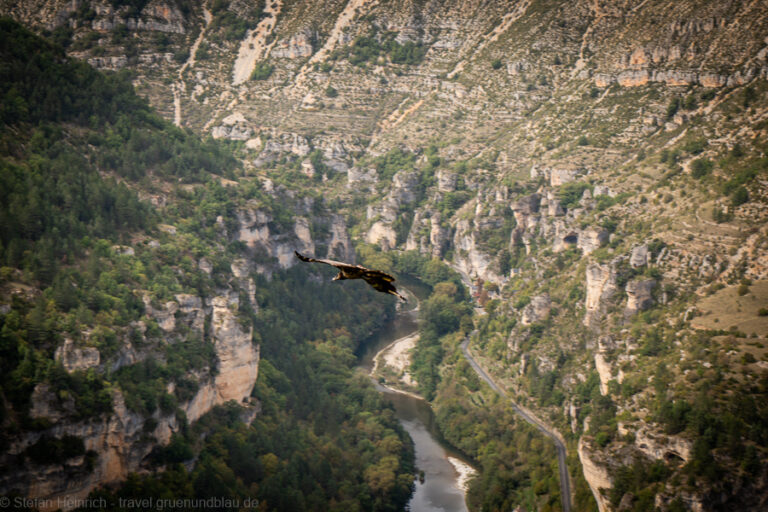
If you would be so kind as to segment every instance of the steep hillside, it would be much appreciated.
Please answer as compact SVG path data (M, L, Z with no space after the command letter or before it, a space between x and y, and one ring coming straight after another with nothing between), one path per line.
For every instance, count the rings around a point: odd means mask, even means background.
M71 509L106 485L128 481L114 496L138 498L148 489L188 499L221 496L259 501L275 510L290 508L327 510L330 502L385 511L403 507L411 490L413 453L409 440L369 382L353 373L353 349L392 314L392 308L367 287L330 288L313 281L306 269L294 269L293 249L343 258L354 258L343 220L325 207L319 197L242 178L242 168L226 146L209 139L204 142L161 119L134 90L124 74L101 74L6 18L0 19L0 57L2 61L0 128L0 350L2 365L0 380L0 494L31 499L23 505L42 510ZM318 477L309 483L296 480L297 467L310 468ZM355 444L362 423L370 429L366 445ZM331 315L335 307L345 308L346 316ZM318 301L305 301L302 292L310 293ZM338 458L332 469L326 458Z
M67 51L98 66L131 70L136 88L168 119L199 133L226 140L243 164L234 174L262 183L265 190L320 197L329 214L349 228L350 242L366 259L407 267L408 250L444 261L459 271L485 314L452 329L423 339L414 356L421 391L433 400L447 438L480 458L505 435L495 426L472 432L464 419L489 407L487 393L469 373L459 350L460 334L478 330L470 345L479 361L510 394L560 433L568 445L575 508L605 510L759 510L766 506L768 430L766 324L768 265L768 131L768 6L767 2L639 0L618 2L537 0L504 2L267 0L263 3L217 1L200 5L155 0L122 6L120 2L17 2L5 0L2 11L69 45ZM551 496L554 486L534 486L512 462L500 472L497 458L488 458L470 496L477 508L490 493L521 494L500 503L521 504L519 496ZM531 498L525 506L556 507L557 501Z

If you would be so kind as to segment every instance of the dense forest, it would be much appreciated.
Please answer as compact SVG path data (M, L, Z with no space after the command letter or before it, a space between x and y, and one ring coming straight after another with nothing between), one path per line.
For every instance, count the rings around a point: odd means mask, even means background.
M31 394L41 383L51 390L66 421L89 421L112 413L114 395L119 389L129 410L146 417L145 430L151 432L158 414L177 414L181 427L167 446L158 446L147 460L147 468L166 471L131 477L119 489L94 491L97 497L190 497L225 496L257 498L262 510L401 510L411 493L414 472L412 443L367 378L355 372L354 349L393 314L393 304L361 283L345 287L320 284L306 267L273 273L270 278L255 273L255 305L241 289L237 320L254 328L253 342L261 346L258 380L252 394L261 410L249 425L240 405L229 402L190 425L177 407L197 392L196 372L215 372L216 357L207 327L202 337L186 328L167 333L146 312L183 292L204 297L239 288L230 276L233 259L254 257L246 245L231 238L239 204L256 202L273 216L275 230L293 225L291 205L266 194L256 182L243 181L240 186L224 188L218 178L237 179L241 166L226 146L211 140L203 141L161 119L132 89L130 73L102 73L64 55L61 49L4 18L0 22L0 288L9 301L0 312L0 413L2 448L23 432L48 429L50 422L30 416ZM53 356L65 338L95 349L107 363L127 344L150 356L133 364L68 371ZM61 463L82 455L92 463L99 454L87 452L80 437L46 437L13 458L14 465ZM210 274L198 268L199 260L212 261Z

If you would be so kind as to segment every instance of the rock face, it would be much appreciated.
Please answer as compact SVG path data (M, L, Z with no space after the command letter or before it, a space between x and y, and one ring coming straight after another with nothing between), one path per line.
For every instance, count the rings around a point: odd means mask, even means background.
M301 157L307 156L312 149L307 138L295 133L283 133L274 138L270 138L264 143L262 151L254 161L255 166L260 166L278 159L285 154Z
M128 409L122 394L118 390L112 393L112 414L80 421L72 421L71 417L75 412L75 402L71 399L62 401L46 384L40 384L34 389L30 416L50 422L52 426L42 431L30 431L12 442L7 454L11 456L20 453L44 436L59 438L66 435L82 438L86 449L97 453L98 457L92 470L87 470L84 457L74 458L59 466L46 467L45 471L34 465L20 468L18 472L0 477L0 492L5 493L13 489L20 490L30 498L61 499L82 499L97 486L120 481L141 468L145 459L157 444L168 444L171 434L180 428L175 413L162 414L159 409L152 415L157 425L147 436L144 417ZM211 331L217 362L217 375L211 378L206 372L196 376L201 385L191 400L179 406L192 423L216 406L231 400L241 403L248 400L258 375L259 347L252 342L253 327L242 325L235 313L238 308L237 294L212 298L210 307ZM153 310L151 314L163 316L168 310L179 311L179 321L185 322L192 329L202 331L205 320L205 308L200 297L180 293L173 308L167 304L165 310ZM81 370L98 364L98 351L76 348L70 339L57 352L62 363L70 371ZM4 464L5 455L1 455L0 462Z
M456 184L457 178L456 173L445 170L440 170L436 173L437 183L437 188L439 192L453 192L456 188Z
M479 248L475 236L477 229L470 224L470 221L462 219L457 222L453 241L453 245L457 252L454 262L459 271L464 273L473 278L478 278L484 281L488 281L499 284L504 282L504 278L493 271L492 267L493 259Z
M283 39L277 42L270 52L270 56L276 58L281 58L294 59L308 57L312 55L313 51L313 40L316 39L316 34L306 29L305 31L298 33L287 39Z
M284 269L293 266L296 262L294 250L315 255L316 242L312 236L309 218L296 216L291 231L277 231L272 216L254 204L238 211L238 228L237 239L245 243L254 252L254 271L261 273L269 273L276 267ZM351 245L344 220L341 216L333 215L328 218L316 220L327 225L329 229L326 236L317 240L317 244L321 244L328 247L329 255L348 258L352 252Z
M55 360L61 363L67 371L82 370L98 366L100 362L100 354L97 348L93 347L76 347L72 339L66 338L64 344L56 349L54 356Z
M675 436L671 436L656 432L651 432L649 428L645 427L640 427L635 432L635 446L641 451L653 459L671 462L679 461L681 463L686 463L692 458L692 443L685 439Z
M180 319L193 330L201 334L203 333L205 318L205 314L201 298L197 296L189 294L177 294L175 297L179 307Z
M371 227L366 235L365 239L367 243L380 245L384 251L395 249L397 243L397 235L393 227L389 224L382 221L376 221Z
M521 323L524 325L529 325L535 322L541 321L546 319L551 309L551 301L548 294L543 294L532 298L530 303L523 308L521 315Z
M603 490L609 490L612 486L612 482L610 474L603 464L594 458L595 453L591 452L583 437L579 440L578 447L578 455L581 463L584 476L597 502L598 506L599 512L608 512L611 510L609 501L603 494Z
M611 365L608 363L603 354L599 353L596 353L594 359L596 371L598 372L600 383L600 388L601 394L606 395L609 393L608 384L613 378Z
M152 302L148 294L144 293L143 298L147 315L155 319L162 330L168 333L172 332L176 327L176 313L178 310L178 303L171 301L167 302L160 308L153 307Z
M218 373L215 379L215 386L218 397L216 403L223 403L230 400L240 402L249 397L258 374L259 348L252 343L253 327L244 329L238 321L233 311L237 311L238 301L236 297L219 296L212 300L213 309L211 326L215 349L219 361L218 366Z
M609 238L609 233L606 229L589 228L579 233L577 245L582 251L583 255L587 255L606 244Z
M328 257L337 258L343 261L354 261L354 250L351 242L349 236L344 218L340 215L334 215L331 217L330 232L330 241L328 245Z
M371 168L367 169L363 169L358 167L351 167L348 172L348 188L356 187L361 185L368 185L376 183L378 180L376 169Z
M616 272L612 265L608 264L590 264L586 270L586 303L585 301L586 312L584 320L584 324L588 327L596 327L604 314L606 302L618 291L616 280Z
M640 280L633 280L627 283L626 287L627 299L627 304L625 310L625 316L630 316L647 309L653 304L652 291L656 284L655 280L651 279L642 279Z
M552 169L550 172L550 183L553 187L557 186L574 181L579 173L579 171L572 169Z
M254 132L243 115L237 112L227 117L222 120L222 124L212 128L211 134L215 139L222 138L246 141L252 138Z
M366 242L380 245L383 250L390 250L395 248L397 244L397 234L393 226L404 207L412 203L416 198L416 189L418 185L418 176L413 172L400 171L393 176L390 190L381 203L368 206L367 213L368 219L376 219L365 236Z
M637 268L642 267L647 265L649 257L648 246L644 244L634 247L631 252L630 261L629 259L630 264L633 268Z

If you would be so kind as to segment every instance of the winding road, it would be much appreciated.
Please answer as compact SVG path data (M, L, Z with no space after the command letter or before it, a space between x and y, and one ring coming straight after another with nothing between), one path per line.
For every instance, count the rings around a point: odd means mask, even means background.
M562 504L562 510L565 512L570 512L571 506L571 498L570 479L566 463L566 450L565 445L558 435L553 431L549 430L547 426L540 420L523 409L508 396L505 390L499 387L483 368L479 365L471 354L469 348L469 343L472 335L476 334L477 331L475 331L463 341L461 345L461 349L465 358L479 377L485 381L496 393L509 400L514 411L527 422L534 426L553 441L556 449L558 462Z

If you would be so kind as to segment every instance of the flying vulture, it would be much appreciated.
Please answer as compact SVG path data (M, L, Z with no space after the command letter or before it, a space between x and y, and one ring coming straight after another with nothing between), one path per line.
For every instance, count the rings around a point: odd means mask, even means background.
M294 251L297 258L304 262L311 262L327 264L340 270L338 274L332 280L358 279L362 279L379 292L391 294L396 296L405 302L407 299L397 292L396 287L392 284L395 280L394 277L382 271L369 269L359 265L354 265L327 259L317 259L304 256L296 251Z

